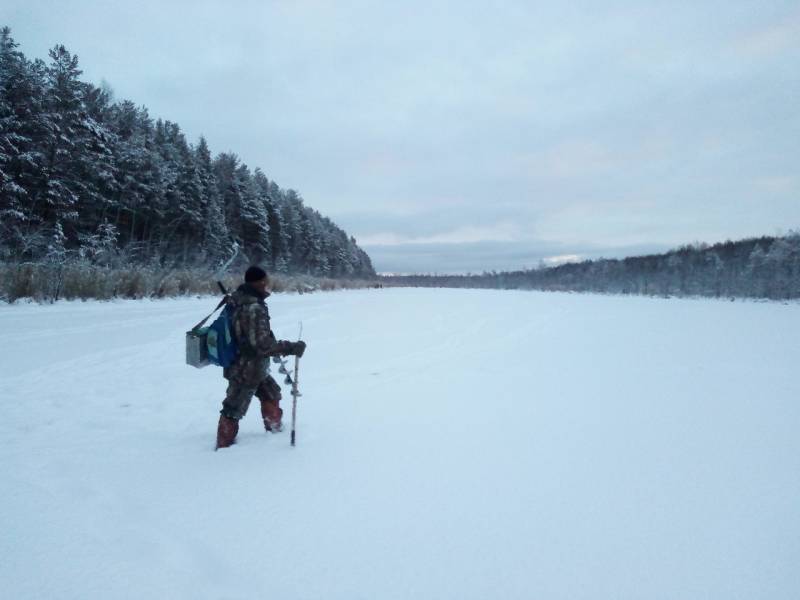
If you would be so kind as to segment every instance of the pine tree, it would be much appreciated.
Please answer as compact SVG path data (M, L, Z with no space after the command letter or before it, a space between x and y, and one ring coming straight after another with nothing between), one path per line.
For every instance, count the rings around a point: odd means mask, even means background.
M291 269L292 223L291 217L292 212L284 193L273 181L270 185L270 193L275 209L275 213L270 224L271 245L273 252L275 270L280 273L286 273Z
M190 248L196 249L202 242L203 235L204 207L202 184L196 159L178 125L174 123L159 121L156 125L156 133L155 142L161 162L161 186L164 191L163 212L155 230L163 256L173 257L183 264L190 262L201 263L206 259L205 254L193 251L190 259L189 252Z
M34 213L35 189L40 186L44 160L40 145L50 128L43 105L45 92L43 62L29 63L17 49L18 44L11 37L9 28L0 28L0 251L9 255L29 258L37 253L37 249L44 247L40 221Z
M204 137L201 137L195 152L195 158L198 170L198 176L204 212L203 218L202 243L210 264L218 264L227 258L231 248L231 241L225 219L224 211L219 192L212 168L211 155Z
M278 204L279 188L269 181L259 167L254 170L253 180L257 194L266 209L267 219L267 241L269 248L270 265L272 269L278 271L285 270L286 264L282 257L282 248L280 242L281 229L283 225Z
M307 231L304 212L303 200L295 190L290 189L285 192L282 210L283 220L286 225L285 231L287 235L288 247L287 257L290 270L299 272L308 269L306 262L308 247L308 241L304 236Z
M117 137L114 153L117 180L115 209L116 213L114 222L120 233L121 244L129 246L143 240L144 226L149 215L148 204L157 200L160 190L161 174L158 166L160 161L154 149L154 130L153 123L145 108L138 109L131 101L125 101L113 107L111 119L112 127Z
M21 53L15 50L17 45L11 37L9 28L5 27L0 30L0 250L5 254L11 254L19 245L18 239L20 226L26 219L24 199L28 192L15 181L12 163L22 150L24 144L28 141L22 134L22 126L18 117L13 108L11 98L14 88L14 80L20 77L24 60Z
M45 258L45 262L50 268L50 272L51 297L52 301L58 301L63 284L65 264L66 266L68 252L66 246L66 238L60 221L56 221L52 234Z
M264 199L259 195L257 187L246 165L242 164L236 168L235 177L239 191L240 228L242 243L246 254L253 263L271 265L271 251L269 239L268 211Z
M77 56L73 56L62 46L57 46L49 52L51 60L46 72L48 88L45 102L51 119L51 128L44 148L46 163L42 188L37 191L43 202L40 213L44 221L54 221L58 223L78 221L78 202L87 191L82 171L75 162L80 159L82 150L80 125L82 120L83 106Z
M79 234L80 246L78 251L80 258L85 260L92 264L107 266L110 265L115 255L118 244L118 233L116 227L106 220L98 225L97 229L93 233L83 234Z

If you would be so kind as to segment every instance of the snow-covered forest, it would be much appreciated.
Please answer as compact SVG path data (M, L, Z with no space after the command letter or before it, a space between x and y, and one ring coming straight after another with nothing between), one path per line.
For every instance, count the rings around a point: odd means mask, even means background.
M303 273L325 277L370 277L375 275L369 256L342 229L307 205L296 191L282 188L257 168L251 169L232 153L213 154L204 138L190 144L177 123L151 117L146 108L128 100L115 101L110 90L82 81L77 57L59 44L51 49L49 62L25 58L7 27L0 30L0 262L33 265L63 273L64 265L80 264L84 269L105 269L135 266L154 268L197 267L214 269L236 254L238 263L259 263L276 273Z
M800 233L795 232L785 236L731 241L709 246L705 244L690 245L662 254L570 263L552 267L542 266L536 269L510 272L494 272L472 275L393 276L383 278L386 284L399 286L527 289L632 294L787 299L800 297Z

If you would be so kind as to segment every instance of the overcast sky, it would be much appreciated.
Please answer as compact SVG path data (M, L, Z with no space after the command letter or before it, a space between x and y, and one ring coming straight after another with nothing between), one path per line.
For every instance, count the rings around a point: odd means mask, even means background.
M268 2L2 0L0 18L29 57L46 57L47 49L60 42L79 57L86 81L109 83L118 98L146 105L153 116L178 122L192 142L205 135L213 152L234 151L252 168L258 166L281 186L298 190L307 202L356 237L381 272L456 272L522 268L546 260L622 255L664 249L695 241L715 242L800 228L800 5L797 1L575 2L438 2L434 0L393 2L302 1Z

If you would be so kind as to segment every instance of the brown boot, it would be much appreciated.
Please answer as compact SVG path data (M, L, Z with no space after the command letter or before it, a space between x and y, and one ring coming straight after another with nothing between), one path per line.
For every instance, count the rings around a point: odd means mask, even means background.
M276 433L282 431L282 417L283 411L276 402L261 400L261 411L262 417L266 431Z
M223 416L220 416L218 427L216 445L215 450L228 447L235 443L235 439L238 432L239 426L238 420Z

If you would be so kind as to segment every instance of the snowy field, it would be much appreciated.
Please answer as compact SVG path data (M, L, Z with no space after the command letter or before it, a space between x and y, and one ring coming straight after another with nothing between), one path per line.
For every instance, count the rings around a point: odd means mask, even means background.
M220 599L573 599L800 599L800 305L489 291L396 289L278 296L269 301L278 337L295 338L300 320L310 349L301 361L297 448L289 447L289 434L266 435L255 403L243 422L237 446L213 452L219 406L226 387L219 368L194 369L184 365L184 332L214 307L214 299L0 306L0 482L0 594L3 598L84 599L151 598Z

